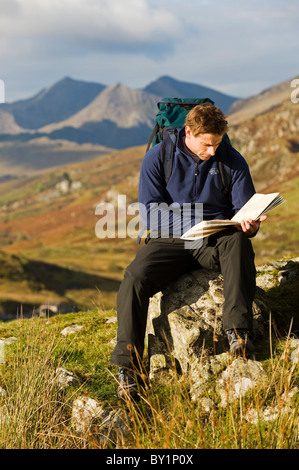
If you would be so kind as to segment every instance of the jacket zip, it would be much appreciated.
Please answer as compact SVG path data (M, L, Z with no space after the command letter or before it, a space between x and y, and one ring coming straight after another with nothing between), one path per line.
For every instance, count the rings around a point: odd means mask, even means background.
M198 194L198 190L197 185L198 187L197 181L197 177L199 173L198 168L198 166L199 162L195 162L195 166L194 179L194 197L197 198Z

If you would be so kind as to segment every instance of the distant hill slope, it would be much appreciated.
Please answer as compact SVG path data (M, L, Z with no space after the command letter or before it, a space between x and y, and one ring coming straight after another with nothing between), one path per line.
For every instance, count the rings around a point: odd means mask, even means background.
M28 99L17 101L11 104L6 104L0 108L6 111L12 115L17 125L24 129L30 129L35 130L50 123L61 121L71 116L87 105L106 87L102 84L75 80L67 77L52 85L40 91L37 95Z
M267 89L256 95L233 105L232 110L237 110L228 116L228 120L230 128L229 134L233 144L249 162L251 170L254 176L257 189L274 186L299 176L298 156L299 148L299 104L292 103L291 94L290 79Z
M214 101L215 105L217 106L226 114L234 102L239 99L239 98L222 93L211 88L196 84L180 81L168 76L163 76L151 83L143 89L150 93L152 93L158 96L165 97L192 98L196 97L203 98L207 97Z
M120 149L143 144L149 139L154 122L154 117L157 110L157 103L158 97L141 90L133 90L120 83L116 83L106 88L87 106L66 120L46 126L40 129L39 133L47 134L50 139L61 139L73 141L79 143L92 143L101 144L105 146Z
M248 161L255 180L256 189L265 191L265 188L271 188L275 191L275 186L299 176L298 155L299 157L299 105L295 105L288 99L278 105L241 123L230 127L229 133L232 143Z
M3 134L8 136L8 137L15 134L19 134L23 132L25 131L16 123L14 116L10 113L11 112L4 110L8 108L1 108L0 106L0 135ZM2 103L1 106L5 106Z
M10 142L0 142L0 182L17 177L22 178L50 168L67 165L70 163L83 162L97 157L112 150L104 146L92 144L80 144L64 140L52 140L46 137L37 138L33 140Z
M292 79L289 79L278 84L268 88L255 95L242 100L238 100L234 102L229 110L229 124L234 125L239 124L262 113L266 112L277 106L281 105L282 103L290 100L292 89L290 86Z

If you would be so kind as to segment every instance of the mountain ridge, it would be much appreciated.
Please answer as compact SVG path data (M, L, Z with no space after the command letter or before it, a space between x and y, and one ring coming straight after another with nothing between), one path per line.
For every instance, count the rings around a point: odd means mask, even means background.
M152 132L158 101L164 96L182 96L187 97L195 94L208 95L215 100L215 96L211 96L210 89L180 81L166 75L159 78L142 89L135 90L119 82L107 86L90 82L83 82L66 77L55 84L43 90L32 98L0 107L0 147L3 151L0 158L0 168L3 166L1 160L6 159L5 167L7 168L8 156L10 151L15 161L21 161L23 157L22 153L22 142L30 144L45 138L54 143L59 142L82 145L86 144L100 146L109 149L123 149L146 144ZM290 81L288 80L270 87L253 96L241 100L235 99L231 105L227 117L231 130L240 123L266 112L274 106L278 106L285 101L289 101L291 92ZM75 111L70 114L70 110L67 106L66 118L51 122L51 114L44 111L48 102L55 108L55 100L50 101L51 96L64 96L60 104L61 108L71 100L76 90L84 90L89 86L93 87L87 96L82 92L82 103L76 103ZM43 117L43 122L39 120L38 115L30 120L43 125L37 129L22 129L15 118L23 113L31 112L36 104L41 105L38 110L48 118ZM41 155L46 153L51 167L51 154L47 154L49 148L47 145ZM34 165L34 159L32 155L31 170ZM64 95L64 89L68 89L68 95ZM59 117L63 116L59 110ZM219 106L216 100L215 104Z
M290 84L295 77L289 79L262 90L259 94L253 95L247 98L235 101L230 108L230 113L228 118L231 125L241 124L240 123L259 114L261 114L289 99L292 91Z
M225 115L228 112L233 103L241 98L228 95L206 86L180 81L169 76L165 75L152 82L144 88L144 90L162 97L167 97L169 96L181 98L183 97L188 98L200 97L205 98L207 97L214 101L217 106L221 108Z
M24 132L41 130L47 126L56 123L56 128L62 128L64 121L71 120L74 116L82 111L82 115L88 114L85 109L96 99L101 101L100 94L104 93L103 99L108 93L110 102L109 110L113 111L114 98L111 92L116 86L122 88L124 95L129 93L134 101L133 95L138 103L138 96L143 93L154 105L164 96L168 96L187 97L211 94L220 101L216 104L226 112L228 107L237 99L203 86L180 81L167 76L160 78L141 89L134 89L120 83L116 83L107 86L100 83L79 81L66 77L43 89L31 98L3 104L0 108L0 115L5 112L13 116L16 126L8 132L9 122L4 127L4 119L2 115L2 130L0 126L0 134L6 133L11 134L20 132L20 127ZM124 125L123 118L118 122L117 113L110 118L109 114L105 116L101 115L100 119L106 119L116 123L120 127ZM142 121L152 124L155 113L150 105L147 117L142 116ZM90 121L86 120L80 123L82 125ZM141 122L136 115L135 121ZM161 94L157 88L162 87ZM141 109L141 114L145 112Z
M77 128L89 122L102 121L106 119L116 123L120 127L126 128L138 125L140 123L144 123L151 127L153 121L154 111L156 104L156 97L142 90L134 90L125 86L121 83L114 83L106 88L100 93L85 107L67 119L56 124L54 123L40 129L41 132L50 132L56 129L59 129L65 126L71 126ZM147 108L147 112L143 111Z
M64 78L40 91L32 97L14 102L9 104L5 103L3 109L13 115L17 125L26 130L36 130L51 122L57 122L70 116L90 103L94 97L104 89L105 85L98 83L75 80L69 77Z

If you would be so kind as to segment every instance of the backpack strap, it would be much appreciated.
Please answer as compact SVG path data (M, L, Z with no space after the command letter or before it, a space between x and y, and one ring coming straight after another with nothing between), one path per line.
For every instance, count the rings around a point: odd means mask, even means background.
M147 153L150 148L153 140L153 139L158 130L159 130L159 126L157 122L156 122L151 135L149 139L148 144L146 150Z
M227 135L225 135L220 145L217 150L218 154L218 167L222 182L223 187L222 190L222 194L229 197L231 186L231 154L230 149L231 145L229 139Z
M165 128L163 131L163 140L161 144L160 151L160 158L163 164L165 180L167 184L171 175L172 169L173 159L177 138L178 132L178 128Z

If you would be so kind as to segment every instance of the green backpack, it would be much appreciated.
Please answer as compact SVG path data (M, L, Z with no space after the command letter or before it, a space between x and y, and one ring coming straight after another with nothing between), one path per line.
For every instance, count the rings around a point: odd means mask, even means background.
M160 149L160 157L163 164L166 185L171 175L173 157L177 139L178 129L184 127L186 117L190 110L196 105L208 102L214 104L214 102L208 98L164 98L157 103L159 111L157 113L155 119L155 125L147 146L147 151L158 143L162 143ZM221 176L223 187L222 193L228 196L230 189L231 175L230 150L231 144L226 133L221 143L217 150L217 154L219 157L219 172Z

